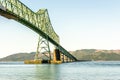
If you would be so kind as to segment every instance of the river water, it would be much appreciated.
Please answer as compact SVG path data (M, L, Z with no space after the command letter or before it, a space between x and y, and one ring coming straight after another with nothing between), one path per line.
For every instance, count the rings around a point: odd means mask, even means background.
M0 62L0 80L120 80L120 61L95 61L97 62L92 61L90 62L75 62L71 63L55 64L43 64L35 65L27 64L23 64L23 62Z

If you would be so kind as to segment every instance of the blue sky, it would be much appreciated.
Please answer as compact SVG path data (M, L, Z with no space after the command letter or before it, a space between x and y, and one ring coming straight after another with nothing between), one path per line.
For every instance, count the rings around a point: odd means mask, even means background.
M52 24L56 32L60 37L60 42L62 46L66 49L70 51L80 49L120 49L120 36L119 38L120 32L120 0L58 0L19 0L21 1L31 9L36 12L40 9L43 8L49 9L48 10L51 21ZM0 57L2 57L11 54L21 52L29 52L36 51L38 35L34 32L21 24L13 20L9 20L5 18L0 16Z

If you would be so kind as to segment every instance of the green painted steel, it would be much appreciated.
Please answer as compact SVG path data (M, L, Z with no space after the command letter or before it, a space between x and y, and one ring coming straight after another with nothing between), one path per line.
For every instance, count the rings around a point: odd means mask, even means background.
M69 57L69 58L74 60L74 61L78 60L73 56L59 44L60 40L59 42L59 37L54 30L51 23L48 13L47 9L41 9L37 12L36 13L34 12L26 6L21 2L18 0L0 0L0 15L1 15L10 19L13 19L21 23L34 31L40 35L44 38L48 40L59 49L62 53L63 54Z

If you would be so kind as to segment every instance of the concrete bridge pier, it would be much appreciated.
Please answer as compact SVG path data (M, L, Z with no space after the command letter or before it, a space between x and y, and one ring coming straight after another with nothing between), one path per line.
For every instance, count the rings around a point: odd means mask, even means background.
M64 56L64 61L65 63L72 62L73 62L73 60L66 56Z
M64 56L64 54L61 54L62 63L66 62L65 61Z
M55 49L53 55L53 60L51 60L51 63L56 64L61 64L62 63L61 54L59 50L60 49Z
M69 61L68 62L68 57L64 55L64 63L68 63Z

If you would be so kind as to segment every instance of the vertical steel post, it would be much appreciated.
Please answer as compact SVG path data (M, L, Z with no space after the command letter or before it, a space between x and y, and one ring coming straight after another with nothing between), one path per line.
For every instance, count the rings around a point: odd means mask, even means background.
M37 48L34 60L38 60L40 58L38 58L40 45L40 35L39 37L37 47Z

